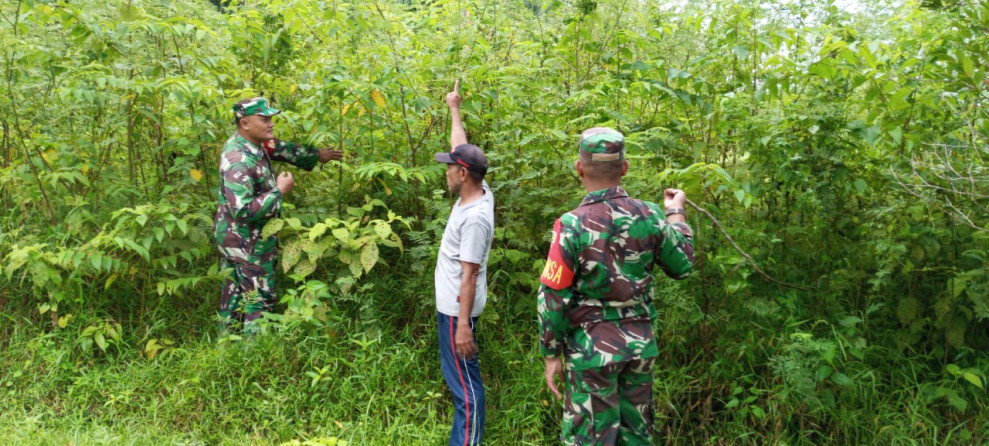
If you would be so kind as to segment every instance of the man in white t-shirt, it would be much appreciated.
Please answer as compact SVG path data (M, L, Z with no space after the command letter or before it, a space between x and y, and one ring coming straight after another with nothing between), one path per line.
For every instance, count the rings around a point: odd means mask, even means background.
M485 305L487 292L486 274L488 258L494 232L494 198L484 179L488 167L486 155L476 146L468 144L459 113L461 101L458 81L446 98L452 117L450 142L452 151L435 154L435 160L448 165L446 177L449 190L460 197L454 205L447 223L439 250L435 272L435 290L441 367L445 380L453 395L455 410L449 445L480 445L484 424L484 392L477 355L478 351L475 334L475 324Z

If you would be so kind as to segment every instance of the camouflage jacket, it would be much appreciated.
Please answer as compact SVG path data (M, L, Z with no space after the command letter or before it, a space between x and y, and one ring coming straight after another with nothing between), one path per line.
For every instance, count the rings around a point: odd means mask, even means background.
M278 215L282 202L281 192L276 187L275 177L271 168L271 160L287 162L306 170L312 170L319 160L319 151L315 148L276 139L266 141L260 149L236 132L227 140L220 155L218 205L214 220L214 238L224 256L230 259L253 263L260 257L275 250L276 242L274 236L261 241L262 229L269 219Z
M564 215L554 223L554 237L547 262L542 274L538 302L538 310L541 330L540 349L544 356L558 357L565 351L569 367L575 370L584 370L630 359L655 357L658 352L651 325L656 314L653 304L653 265L659 265L667 275L675 279L684 279L690 274L693 258L693 241L691 229L684 223L666 224L663 212L657 204L633 199L619 186L589 193L578 208Z

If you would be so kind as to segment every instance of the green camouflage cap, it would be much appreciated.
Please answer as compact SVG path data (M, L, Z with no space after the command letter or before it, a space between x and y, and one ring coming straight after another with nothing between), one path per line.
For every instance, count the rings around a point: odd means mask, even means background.
M235 117L237 119L252 115L273 116L279 114L280 110L270 107L267 100L262 97L257 97L239 102L233 106Z
M607 162L616 161L624 159L624 136L619 132L613 129L604 127L596 127L585 130L581 135L579 146L580 155L588 154L591 161Z

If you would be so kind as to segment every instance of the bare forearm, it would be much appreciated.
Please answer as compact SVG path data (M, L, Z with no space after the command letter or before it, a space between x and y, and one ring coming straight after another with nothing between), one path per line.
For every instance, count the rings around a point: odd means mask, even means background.
M461 119L459 107L450 107L451 119L451 133L450 137L451 149L468 142L466 136Z
M459 323L466 323L470 319L474 304L477 275L476 271L468 271L465 269L462 277L459 296Z

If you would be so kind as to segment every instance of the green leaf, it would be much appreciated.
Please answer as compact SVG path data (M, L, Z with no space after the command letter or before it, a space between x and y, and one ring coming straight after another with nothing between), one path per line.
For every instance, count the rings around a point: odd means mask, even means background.
M902 140L903 132L903 128L898 126L893 129L889 131L889 133L893 140L896 144L900 144Z
M756 419L762 419L766 416L765 412L761 407L757 406L751 406L751 411L753 415Z
M846 316L839 321L839 324L844 327L849 328L853 327L859 323L864 322L861 318L854 316Z
M117 6L119 14L124 21L131 21L135 20L138 16L138 7L134 5L129 1L120 1Z
M961 370L959 366L955 364L947 364L945 368L947 372L954 376L958 376L961 372Z
M982 379L977 375L973 373L965 371L966 372L962 372L962 377L967 381L974 385L980 389L984 390Z
M961 397L955 392L951 392L947 397L950 406L951 406L960 412L965 412L967 408L968 404L967 400Z
M93 337L93 339L99 348L103 351L105 351L108 345L103 334L101 333L96 333Z
M867 186L866 182L863 179L859 178L853 182L853 184L855 188L858 192L859 194L863 194L865 191Z
M101 269L102 262L103 256L99 253L95 253L89 257L90 261L94 268L98 271Z
M831 379L832 382L840 386L847 386L852 384L852 380L846 375L840 372L836 372L832 374Z
M348 229L344 228L337 228L332 230L332 235L342 242L347 242L350 238L350 233Z
M314 242L316 239L324 234L329 227L324 223L318 223L313 226L309 233L309 239Z

